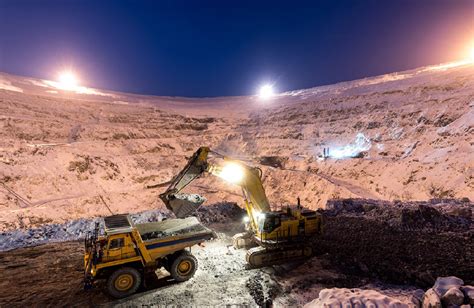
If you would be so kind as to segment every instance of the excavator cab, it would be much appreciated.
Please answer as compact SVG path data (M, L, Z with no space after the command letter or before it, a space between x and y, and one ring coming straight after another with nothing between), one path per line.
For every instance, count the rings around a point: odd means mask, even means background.
M270 212L265 214L265 217L259 219L257 225L260 233L269 233L273 231L277 228L281 226L281 213L277 212L278 213Z

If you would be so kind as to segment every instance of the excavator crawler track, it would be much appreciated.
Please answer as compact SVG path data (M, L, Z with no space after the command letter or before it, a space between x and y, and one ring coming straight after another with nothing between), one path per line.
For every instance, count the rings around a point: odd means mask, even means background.
M247 251L246 260L250 267L255 268L274 265L303 260L310 257L312 254L312 248L308 246L288 246L277 248L271 249L259 246L250 249Z

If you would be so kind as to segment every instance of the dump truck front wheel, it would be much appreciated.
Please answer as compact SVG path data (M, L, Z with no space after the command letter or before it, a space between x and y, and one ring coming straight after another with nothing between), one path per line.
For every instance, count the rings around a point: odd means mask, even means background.
M193 277L197 268L197 264L198 264L197 260L189 251L184 251L176 257L173 262L170 269L170 273L173 279L180 282L188 280Z
M112 296L116 298L121 298L126 297L136 292L140 285L142 279L141 275L138 270L130 267L124 267L116 270L110 275L107 281L107 287L108 293Z

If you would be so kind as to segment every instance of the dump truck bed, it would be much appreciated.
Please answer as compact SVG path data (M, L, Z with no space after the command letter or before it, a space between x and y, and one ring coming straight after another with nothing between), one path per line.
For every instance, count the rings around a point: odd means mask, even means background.
M104 218L106 234L110 235L133 232L134 229L138 232L148 252L153 259L165 256L176 251L178 251L217 237L215 233L201 224L196 217L190 217L182 219L170 219L159 222L155 222L138 224L134 224L128 215L115 215Z
M216 234L211 230L202 225L195 217L191 217L183 219L171 219L159 222L137 224L134 226L139 233L145 245L151 256L155 259L168 254L174 251L178 251L183 249L216 237Z
M204 226L194 217L191 217L183 219L172 219L166 220L159 222L153 222L149 223L137 224L135 226L144 241L147 241L159 239L161 240L168 237L180 236L184 235L189 236L196 234L209 233L211 235L212 231Z

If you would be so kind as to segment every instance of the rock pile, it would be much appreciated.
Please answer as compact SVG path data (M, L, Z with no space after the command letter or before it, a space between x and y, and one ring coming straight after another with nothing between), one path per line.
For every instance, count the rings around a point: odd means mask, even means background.
M474 306L474 286L465 286L463 280L453 276L448 277L438 277L433 287L426 291L423 297L422 308L428 308L457 307L468 308Z
M0 251L5 251L22 247L34 246L51 242L58 242L79 240L83 239L88 232L93 230L96 222L103 223L103 219L98 217L91 219L79 219L70 221L63 224L45 224L38 228L24 229L18 229L4 232L0 232ZM130 215L134 223L140 223L161 221L164 217L168 217L168 213L161 210L153 210Z
M208 225L214 223L231 223L240 222L245 214L245 210L239 207L236 203L223 202L210 205L200 207L195 214L198 218L203 224Z
M313 308L326 307L330 308L341 307L357 307L361 308L372 307L374 308L379 307L390 307L403 308L420 307L419 303L415 298L414 302L407 299L403 300L403 301L394 297L383 294L378 291L373 290L338 288L332 288L328 289L323 289L319 294L318 298L306 304L303 308Z
M437 277L453 275L460 277L469 284L474 283L474 269L471 264L474 259L474 230L472 222L473 203L466 200L433 200L425 202L394 202L359 199L332 200L328 205L328 210L323 211L323 235L316 240L316 247L322 253L329 253L335 261L347 269L359 274L376 277L386 281L404 284L414 284L424 287L432 286Z
M474 306L474 286L465 286L463 280L453 276L448 277L438 277L433 287L424 292L421 289L413 290L406 294L397 294L388 290L382 291L380 290L366 289L329 288L321 290L318 297L304 306L305 308L322 307L358 307L360 308L371 307L424 308L452 308L456 307L463 308L469 308Z

